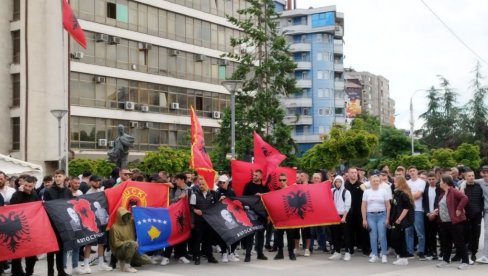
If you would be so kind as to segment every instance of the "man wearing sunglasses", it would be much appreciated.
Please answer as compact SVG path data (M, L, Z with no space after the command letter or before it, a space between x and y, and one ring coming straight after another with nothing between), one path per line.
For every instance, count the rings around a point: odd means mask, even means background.
M284 233L286 232L289 257L290 260L296 260L296 257L294 253L295 242L293 229L278 229L277 228L275 237L278 250L277 254L274 258L274 260L277 260L284 259L283 249L284 247ZM286 174L282 173L281 173L278 178L279 182L279 189L282 189L287 188L287 178Z
M131 180L133 174L132 173L128 168L121 168L119 172L119 178L116 185L117 185L125 181L130 180Z

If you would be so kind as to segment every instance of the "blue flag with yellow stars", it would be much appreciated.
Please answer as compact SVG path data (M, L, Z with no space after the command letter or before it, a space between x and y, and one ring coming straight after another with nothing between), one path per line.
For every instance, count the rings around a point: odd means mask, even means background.
M183 198L172 204L167 208L139 207L133 207L132 210L136 232L138 245L138 252L141 254L150 251L152 251L175 245L189 238L191 227L189 207L187 199Z

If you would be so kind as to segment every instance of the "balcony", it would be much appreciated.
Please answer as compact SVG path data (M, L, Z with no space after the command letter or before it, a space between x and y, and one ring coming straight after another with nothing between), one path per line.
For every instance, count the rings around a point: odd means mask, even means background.
M312 86L312 80L308 79L299 79L298 81L297 79L296 86L298 88L302 88L300 89L307 88L311 88Z
M334 85L335 90L344 90L344 81L342 80L335 80Z
M322 140L319 134L307 134L303 135L292 135L292 139L294 139L296 143L320 143Z
M342 43L338 44L340 43L334 43L334 54L341 55L344 53L343 50L343 45Z
M344 72L344 64L341 62L334 62L334 71L339 72Z
M310 31L310 29L308 25L291 25L283 27L282 28L282 34L295 34L306 33Z
M335 28L335 37L343 37L344 34L343 27L342 27L338 25L336 25Z
M312 125L313 121L312 116L307 115L303 115L297 116L293 115L291 116L285 116L284 121L285 124L290 125Z
M297 66L295 70L311 70L311 62L309 61L299 61L295 63L297 64Z
M306 107L312 107L312 99L303 97L304 98L285 98L281 100L281 102L284 108Z
M311 50L311 44L309 43L293 43L295 44L290 44L289 48L290 52L294 53L295 52L310 52Z

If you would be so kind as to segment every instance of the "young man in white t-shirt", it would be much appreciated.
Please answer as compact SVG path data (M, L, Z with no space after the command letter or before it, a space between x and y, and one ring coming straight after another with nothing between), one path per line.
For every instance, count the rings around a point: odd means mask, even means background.
M409 227L405 229L405 235L407 247L407 251L409 255L409 257L413 257L414 245L414 228L418 238L418 246L417 253L419 260L423 261L426 260L424 253L425 245L424 213L422 201L422 196L426 185L425 181L418 177L418 169L414 166L409 166L408 171L410 178L407 183L411 190L414 200L415 210L415 214L414 225Z

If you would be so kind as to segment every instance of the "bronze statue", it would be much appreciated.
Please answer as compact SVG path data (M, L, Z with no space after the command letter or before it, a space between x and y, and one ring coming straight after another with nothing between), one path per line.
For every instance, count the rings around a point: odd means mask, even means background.
M113 148L108 151L108 159L117 165L117 167L122 168L127 167L128 161L128 157L129 149L134 143L134 137L133 137L126 133L124 133L124 126L119 124L117 128L118 130L118 137L114 140L114 144Z

